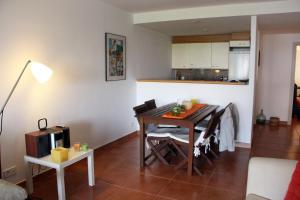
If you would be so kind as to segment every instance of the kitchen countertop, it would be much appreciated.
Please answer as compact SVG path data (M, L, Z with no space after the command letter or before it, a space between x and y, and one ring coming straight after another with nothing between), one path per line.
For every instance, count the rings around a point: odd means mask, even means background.
M221 81L217 81L199 80L170 80L164 79L166 80L154 79L140 79L142 80L137 80L137 82L152 82L169 83L183 83L200 84L214 84L231 85L248 85L248 83L240 82L235 82Z

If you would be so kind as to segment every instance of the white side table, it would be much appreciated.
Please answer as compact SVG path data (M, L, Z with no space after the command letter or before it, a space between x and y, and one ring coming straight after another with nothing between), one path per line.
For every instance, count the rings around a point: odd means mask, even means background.
M58 163L53 162L50 155L41 158L37 158L29 156L24 156L24 160L26 168L26 187L28 194L32 194L33 192L32 170L32 165L29 163L32 163L42 165L47 167L56 169L57 179L57 184L58 194L59 200L66 200L65 193L64 171L64 168L77 162L85 158L87 158L88 168L88 181L90 186L94 186L95 184L94 171L94 160L93 151L94 150L90 149L87 151L75 151L71 148L69 152L69 159L66 161L58 164Z

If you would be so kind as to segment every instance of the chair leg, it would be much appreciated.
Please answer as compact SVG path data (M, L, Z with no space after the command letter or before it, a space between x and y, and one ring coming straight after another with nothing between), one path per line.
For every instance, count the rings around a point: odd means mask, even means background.
M211 154L216 158L220 158L219 157L214 151L210 149L209 152L210 150Z
M152 151L155 155L163 164L168 165L169 165L169 164L161 154L160 151L169 143L164 143L160 145L158 146L160 147L157 147L153 144L151 139L149 138L147 138L148 143Z
M174 147L170 144L168 144L169 151L173 154L171 155L177 156L176 148L175 150Z
M207 157L205 153L202 152L201 154L206 160L209 164L210 165L212 166L213 164L211 160Z
M203 175L203 173L195 166L193 166L194 171L199 175Z
M188 160L187 159L183 159L180 163L175 166L175 169L178 170L188 163Z
M184 159L174 168L177 170L184 166L186 163L187 165L188 159L187 155L183 152L183 151L175 142L171 140L172 145L176 148L176 149L182 156ZM203 173L194 165L193 164L193 168L195 172L199 175L203 175Z

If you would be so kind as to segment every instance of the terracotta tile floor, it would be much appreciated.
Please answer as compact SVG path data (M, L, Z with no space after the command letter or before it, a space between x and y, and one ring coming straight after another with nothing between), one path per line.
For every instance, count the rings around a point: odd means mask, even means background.
M136 200L134 199L143 200L192 199L204 199L208 200L212 199L243 199L246 185L247 167L250 153L250 149L237 148L236 152L232 153L225 152L220 154L219 158L214 160L214 166L204 164L202 168L205 174L202 176L195 175L191 177L187 176L185 169L177 171L171 167L165 166L156 161L151 165L140 171L139 166L139 142L138 137L132 137L119 144L112 144L95 152L95 170L96 184L93 188L88 186L86 161L75 164L66 169L65 177L66 191L67 199L81 200L83 199L116 200L121 199ZM55 172L51 171L34 178L34 192L33 196L45 199L57 199L56 182L56 177Z
M95 167L96 185L93 187L88 187L86 161L80 162L66 169L65 177L67 199L81 200L83 199L116 200L120 199L135 200L157 200L178 199L197 200L201 199L210 200L217 200L244 199L246 184L248 163L250 155L250 149L237 148L235 153L225 152L221 153L219 158L214 160L214 165L212 166L205 164L201 167L205 174L202 176L195 175L191 177L186 175L186 170L175 171L172 167L165 166L156 161L151 165L140 171L139 166L139 141L137 135L118 143L114 143L98 150L95 153ZM300 123L295 120L292 127L287 126L276 128L272 128L268 126L256 126L254 130L254 135L251 156L259 156L298 159L300 158L300 147L299 143ZM55 172L51 171L34 178L34 196L44 199L57 199L56 182L56 177Z
M294 118L291 126L280 126L277 128L271 127L267 125L263 126L255 126L254 131L253 140L252 144L251 157L257 156L260 157L269 157L299 160L300 158L300 121Z

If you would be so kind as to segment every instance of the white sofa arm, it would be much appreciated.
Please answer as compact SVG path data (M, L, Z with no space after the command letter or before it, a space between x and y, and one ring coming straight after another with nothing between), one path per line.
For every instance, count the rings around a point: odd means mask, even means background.
M250 159L249 164L248 172L247 189L246 195L251 194L255 194L269 199L276 200L280 200L284 199L286 193L291 179L292 174L296 166L297 161L293 160L280 159L270 158L254 157Z

